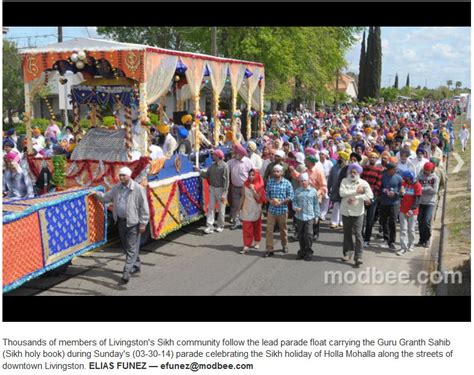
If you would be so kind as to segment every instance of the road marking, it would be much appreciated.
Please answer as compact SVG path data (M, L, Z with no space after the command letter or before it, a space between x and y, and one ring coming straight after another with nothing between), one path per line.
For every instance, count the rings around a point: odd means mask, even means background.
M462 159L458 153L454 153L451 155L453 155L458 163L452 172L452 174L454 174L458 173L461 169L464 163L463 159Z

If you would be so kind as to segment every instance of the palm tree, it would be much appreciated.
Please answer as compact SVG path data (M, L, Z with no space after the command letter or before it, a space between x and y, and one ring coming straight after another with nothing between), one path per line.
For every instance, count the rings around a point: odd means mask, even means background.
M456 89L457 89L461 88L462 84L462 82L460 81L456 81L455 85Z
M452 80L448 80L447 83L448 88L450 91L450 87L453 83Z

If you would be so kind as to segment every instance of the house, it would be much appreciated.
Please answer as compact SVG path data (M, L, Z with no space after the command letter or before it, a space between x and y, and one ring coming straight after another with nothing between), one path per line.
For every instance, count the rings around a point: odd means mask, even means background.
M358 95L357 90L357 84L354 78L347 74L340 73L338 81L338 92L347 94L352 100L356 100ZM336 81L326 86L328 90L335 90L336 85Z

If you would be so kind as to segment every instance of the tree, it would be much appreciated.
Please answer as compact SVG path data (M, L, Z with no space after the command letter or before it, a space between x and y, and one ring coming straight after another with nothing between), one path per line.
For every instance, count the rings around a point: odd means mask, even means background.
M345 54L355 41L354 33L359 32L361 28L345 27L218 27L216 41L219 56L258 62L265 64L265 99L280 103L294 98L298 101L315 100L316 96L325 98L327 91L324 86L333 82L335 73L346 65ZM129 42L155 45L165 48L211 54L211 27L99 27L98 32L120 42Z
M409 73L407 76L406 83L405 87L410 87L410 80Z
M361 102L365 97L365 86L364 88L365 80L365 75L366 57L365 36L365 30L364 30L361 47L361 51L359 65L359 69L358 90L358 98Z
M448 80L447 82L448 90L450 90L450 86L453 84L452 80Z
M374 61L373 90L373 98L380 98L381 79L382 67L382 54L381 31L381 27L374 27L373 44L374 42L374 55L373 57Z
M13 114L22 109L24 101L24 90L23 86L21 58L19 54L15 43L4 39L3 42L3 108L7 113L9 126L13 126Z
M398 79L398 73L396 73L394 86L393 87L397 89L398 89L398 84L399 86Z
M392 102L396 100L399 95L399 91L398 88L392 87L386 87L381 89L381 93L380 94L382 98L383 96L384 102Z
M366 79L366 88L365 97L374 98L379 98L380 96L381 77L382 59L381 34L380 27L370 27L369 30L366 59L365 71Z
M462 85L462 82L460 81L456 81L455 85L456 89L460 89Z

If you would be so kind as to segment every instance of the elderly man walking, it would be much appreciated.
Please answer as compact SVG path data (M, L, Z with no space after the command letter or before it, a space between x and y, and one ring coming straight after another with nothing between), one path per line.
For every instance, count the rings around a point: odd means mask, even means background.
M309 177L308 173L299 174L300 188L296 189L293 202L292 202L297 224L297 231L300 248L297 255L297 259L303 259L306 261L311 261L313 253L312 247L314 226L315 222L319 221L320 211L318 192L315 188L310 185Z
M343 256L342 260L346 262L350 260L354 251L355 253L354 259L356 268L362 264L362 231L365 209L365 202L370 202L373 198L373 193L368 182L360 178L363 169L359 164L355 163L348 166L348 176L342 180L339 193L342 199L341 204L341 213L343 221L344 238L343 245ZM356 240L354 247L353 234Z
M255 168L254 163L246 156L248 155L246 150L241 144L235 144L233 148L233 153L234 157L230 160L228 162L230 177L230 206L231 222L234 225L229 229L234 230L241 226L240 217L239 219L240 203L244 184L248 178L249 171Z
M119 235L126 255L126 262L123 271L122 281L128 284L131 274L140 272L141 264L139 255L140 241L141 234L143 234L149 221L149 208L145 189L131 178L132 172L128 167L124 167L119 170L119 175L120 183L112 187L111 190L105 193L95 191L91 191L90 195L96 196L102 203L113 203L113 219L117 223Z

